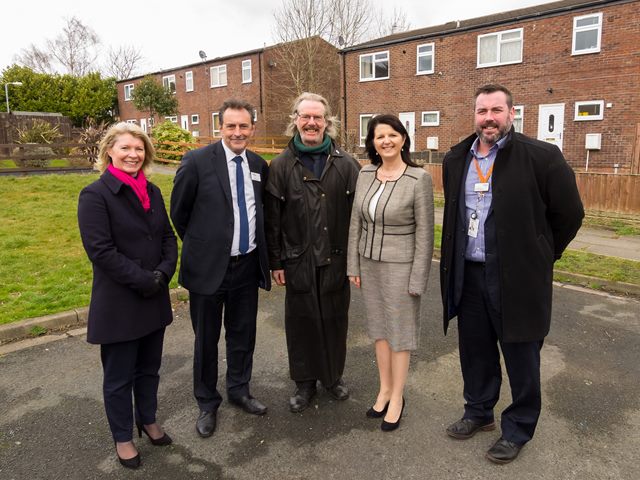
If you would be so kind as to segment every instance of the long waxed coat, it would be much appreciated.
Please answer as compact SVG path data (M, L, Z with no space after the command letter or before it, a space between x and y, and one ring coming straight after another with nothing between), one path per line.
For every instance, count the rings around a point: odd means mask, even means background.
M93 284L89 311L87 341L91 343L104 344L134 340L166 326L173 320L168 288L149 298L144 298L141 292L150 289L154 282L153 270L163 271L170 280L175 271L177 260L177 241L170 224L160 189L149 182L147 187L150 200L150 210L145 212L138 198L130 187L124 184L107 171L96 181L84 188L79 195L78 220L82 242L93 267Z
M541 341L549 332L551 316L553 264L561 255L580 227L584 213L573 171L556 146L524 136L512 130L509 139L496 156L492 177L492 190L493 198L485 228L486 239L496 251L487 253L486 268L497 280L495 287L498 304L502 319L502 340L507 342ZM469 151L476 137L475 133L452 148L445 157L443 167L443 179L445 196L440 274L445 334L450 320L457 315L456 290L461 290L464 256L463 246L467 227L460 215L464 200L461 194L469 164ZM493 230L487 231L487 225L493 225Z

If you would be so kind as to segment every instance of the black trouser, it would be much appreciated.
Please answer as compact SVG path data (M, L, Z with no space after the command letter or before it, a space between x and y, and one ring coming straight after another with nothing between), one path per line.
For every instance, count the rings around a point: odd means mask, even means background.
M114 440L118 442L126 442L132 439L133 416L132 401L132 391L135 405L135 415L138 422L148 425L156 422L157 396L159 381L158 373L161 361L165 328L162 328L136 340L101 345L101 357L104 373L103 392L106 414Z
M194 394L200 409L209 412L217 410L223 398L217 390L218 370L218 343L224 314L227 367L226 379L227 393L230 398L237 398L249 394L249 384L251 377L256 334L256 323L258 299L258 282L259 262L257 248L248 254L231 259L221 285L213 295L203 295L190 292L190 310L192 323L195 335L193 372L194 376Z
M464 286L458 312L460 358L464 384L465 412L464 417L483 422L494 420L493 409L499 398L502 376L498 343L502 351L511 389L512 403L502 412L501 419L502 436L508 440L521 445L530 440L533 436L541 409L540 364L540 350L544 341L509 343L500 341L495 327L501 325L500 313L491 307L487 291L483 264L470 262L465 262Z

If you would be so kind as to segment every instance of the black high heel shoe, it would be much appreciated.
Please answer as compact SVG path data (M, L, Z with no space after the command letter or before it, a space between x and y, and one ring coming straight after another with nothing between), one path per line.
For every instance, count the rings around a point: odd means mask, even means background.
M373 406L367 410L366 415L366 417L371 418L379 418L383 416L387 411L390 402L388 400L382 411L379 411L375 410Z
M402 408L399 416L396 422L388 422L383 419L381 426L381 430L386 432L391 431L392 431L398 428L400 424L400 421L402 417L405 405L405 400L403 396L403 399Z
M166 446L172 444L172 440L170 436L165 432L161 438L157 439L152 438L142 423L136 423L138 431L139 438L141 438L143 431L154 446Z
M120 457L117 451L117 444L114 440L114 445L116 448L116 454L120 463L120 464L126 468L132 469L136 469L140 467L141 465L141 460L139 452L136 456L129 459L124 459Z

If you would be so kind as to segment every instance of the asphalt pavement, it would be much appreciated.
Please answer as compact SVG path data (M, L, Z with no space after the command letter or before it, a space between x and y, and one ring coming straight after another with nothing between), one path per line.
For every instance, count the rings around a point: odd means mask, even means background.
M73 331L57 340L0 355L0 479L36 479L298 479L473 479L634 480L640 478L639 450L640 406L640 301L572 287L555 287L552 328L542 351L543 410L536 435L513 464L497 466L484 459L484 453L498 437L499 432L483 432L466 441L452 440L444 432L445 427L461 415L463 403L455 321L448 336L443 336L436 267L423 302L423 318L420 347L413 355L406 391L406 409L399 429L388 433L380 431L380 421L367 419L364 414L377 393L377 377L373 347L365 332L363 304L358 290L353 293L345 379L352 393L346 402L335 402L322 390L309 410L292 415L286 405L294 387L289 377L283 325L283 288L261 293L252 393L270 407L264 417L251 416L225 402L220 407L218 429L210 439L200 439L193 428L198 411L192 395L192 335L186 303L175 303L175 322L167 329L159 395L159 420L175 441L171 447L154 447L144 438L136 441L144 463L139 471L127 471L117 463L102 404L99 348L86 343L83 329ZM506 377L497 413L507 405L509 391ZM224 349L220 349L220 370L224 372ZM224 373L219 386L224 393Z

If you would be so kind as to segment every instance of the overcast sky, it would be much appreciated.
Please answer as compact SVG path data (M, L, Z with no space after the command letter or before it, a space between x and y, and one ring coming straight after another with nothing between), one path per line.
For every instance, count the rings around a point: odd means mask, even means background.
M171 0L104 2L92 0L5 0L0 10L2 18L0 49L0 71L12 64L15 55L32 43L44 47L45 40L55 38L62 30L66 17L75 16L97 33L105 50L110 46L134 45L140 48L145 60L141 73L176 67L199 61L198 50L204 50L209 59L273 45L273 11L282 4L282 0ZM462 0L370 0L390 14L395 6L405 11L413 29L546 3L551 0L494 0L490 2Z

